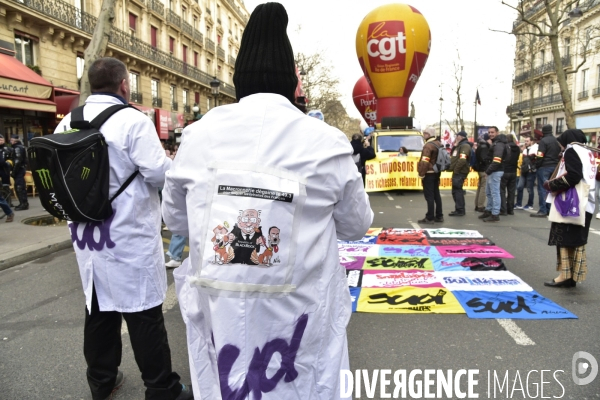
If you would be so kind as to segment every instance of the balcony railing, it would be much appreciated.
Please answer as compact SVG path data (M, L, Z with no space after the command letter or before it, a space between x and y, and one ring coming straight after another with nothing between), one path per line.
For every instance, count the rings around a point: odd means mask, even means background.
M547 73L552 73L556 72L553 60L537 67L533 70L533 78ZM516 76L514 80L514 84L516 85L523 82L529 80L532 75L530 71L528 71L523 73ZM569 67L571 64L571 59L569 55L568 55L561 58L563 68Z
M130 101L136 103L141 104L143 103L143 99L142 94L141 92L131 92L130 97Z
M176 58L171 54L160 50L122 30L113 27L109 39L110 44L139 56L155 65L175 71L209 87L213 76L192 66L184 65L183 61ZM61 0L18 0L19 3L72 27L91 35L97 23L97 18L85 12L82 12L75 7ZM225 94L235 97L235 88L224 84L220 89ZM215 52L214 42L207 39L208 45L212 44L212 52ZM147 0L150 5L156 0Z
M190 113L191 111L191 106L189 105L184 105L184 112L186 113Z
M236 59L236 58L230 55L228 59L229 60L229 64L233 66L235 65Z
M223 61L225 61L225 50L220 46L218 46L217 49L218 58L222 60Z
M554 94L548 95L536 98L533 99L533 108L550 105L562 103L562 97L559 92ZM530 100L525 100L512 105L507 107L507 114L517 113L519 110L523 111L529 110L531 105Z
M162 106L162 100L161 98L153 97L152 100L152 106L161 108Z
M164 16L164 5L158 0L148 0L148 5L151 11L152 11L163 16Z
M173 102L172 101L171 106L172 111L178 111L178 104L177 102Z
M205 40L205 49L209 51L214 54L215 52L215 44L211 39L207 38Z
M189 37L193 37L193 34L194 30L191 24L188 23L184 21L182 21L182 29L183 33L188 35Z
M577 97L579 100L588 98L589 96L588 97L588 92L586 89L585 91L579 92Z
M227 2L238 15L247 25L248 19L242 12L240 8L236 5L234 0L227 0Z
M193 39L195 42L201 46L204 46L204 38L202 33L194 29L193 35Z
M592 94L594 97L600 95L600 87L598 87L593 89Z
M145 0L135 0L136 2L142 5L145 5Z
M167 15L167 22L177 27L180 27L181 25L181 17L171 10L168 10Z

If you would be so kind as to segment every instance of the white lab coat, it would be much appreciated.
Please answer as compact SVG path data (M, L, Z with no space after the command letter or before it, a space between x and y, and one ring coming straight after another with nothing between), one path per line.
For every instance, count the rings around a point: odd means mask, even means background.
M337 239L359 240L370 226L373 216L361 177L351 157L352 149L344 134L319 120L304 115L282 96L273 94L257 94L243 98L238 104L218 107L184 130L177 158L167 176L163 193L163 218L173 232L190 238L190 256L174 273L179 302L186 325L193 388L195 399L338 399L340 370L349 368L346 328L351 312L351 303L344 270L338 261ZM237 256L244 243L261 248L257 253L272 251L272 262L262 261L256 266L247 258L241 263L234 263L231 238L228 246L221 240L235 231L244 213L251 208L258 210L263 238L270 246L258 246L253 239L236 237L239 246L234 251ZM271 234L280 230L280 243L273 246Z
M95 285L100 311L138 312L160 305L166 297L166 275L160 226L161 220L158 188L163 185L166 171L170 168L171 160L165 156L152 121L142 113L133 109L123 109L111 117L100 129L108 145L110 165L110 196L112 197L137 168L140 172L127 188L112 203L115 212L111 218L104 223L104 231L109 232L110 239L101 250L84 244L86 223L70 223L69 227L72 235L88 309L91 309L92 289ZM84 111L84 118L90 121L107 107L121 103L119 99L106 95L93 95L88 97ZM54 133L58 133L70 129L71 113L61 121ZM108 237L101 237L102 228L94 228L94 242L104 242Z

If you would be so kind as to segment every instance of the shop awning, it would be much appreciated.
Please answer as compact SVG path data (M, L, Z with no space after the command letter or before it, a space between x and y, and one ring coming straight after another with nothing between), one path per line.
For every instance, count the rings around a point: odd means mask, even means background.
M17 59L7 54L0 54L0 93L31 98L42 99L47 99L51 97L53 90L52 84L33 71Z
M12 108L24 110L30 110L46 112L56 113L56 104L49 100L37 99L19 96L13 96L2 94L0 92L0 108Z

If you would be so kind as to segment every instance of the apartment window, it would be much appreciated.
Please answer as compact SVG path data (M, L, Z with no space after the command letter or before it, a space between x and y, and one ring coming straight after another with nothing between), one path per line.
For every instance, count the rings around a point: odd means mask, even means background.
M220 24L221 14L221 8L219 4L217 4L217 18L219 21Z
M151 33L150 31L151 39L151 46L155 48L157 48L158 29L157 27L151 26Z
M137 17L135 14L131 13L129 13L129 28L134 32L136 31L137 23Z
M200 94L199 92L195 92L194 95L194 100L195 104L199 105L200 101Z
M543 96L543 84L539 84L538 89L538 96L541 97Z
M198 52L194 51L193 59L194 67L198 67Z
M193 28L197 30L198 28L198 20L197 16L194 15L193 18Z
M589 69L586 69L582 70L582 87L581 85L582 91L586 91L587 86L588 82L587 81L588 77L588 73Z
M552 96L553 96L553 93L554 85L553 81L550 81L549 84L549 95Z
M76 61L76 69L77 79L79 79L82 77L84 68L85 61L83 55L83 53L79 52L77 52Z
M545 50L541 50L540 53L540 65L543 65L545 62Z
M547 123L548 118L547 117L543 117L542 120L542 125L546 125L548 122Z
M564 41L564 55L565 57L569 57L570 55L570 38L565 38Z
M159 98L160 96L160 81L156 79L152 79L151 82L151 93L153 100Z
M189 91L188 89L184 89L182 92L183 99L183 106L186 107L188 106L188 97Z
M139 74L135 72L131 71L129 73L129 78L130 88L131 92L139 92Z
M182 56L183 62L187 64L187 59L188 47L186 45L182 45Z
M518 101L519 103L523 101L523 90L521 89L519 90Z
M217 43L220 47L221 43L221 35L217 35Z
M600 88L600 65L598 65L597 68L597 86L595 87Z
M206 61L206 71L210 74L212 70L212 65L211 60L207 58Z
M35 65L34 46L34 42L38 42L38 39L28 35L15 35L15 47L16 53L15 57L25 65Z
M559 134L563 132L564 126L564 118L557 118L556 125L556 134Z
M183 21L187 22L187 11L186 7L183 7L182 5L181 14Z
M170 88L170 98L171 108L176 111L177 109L177 89L175 85L171 85Z
M175 39L173 37L169 37L169 50L172 55L174 52L175 43Z
M173 11L173 8L174 4L173 0L169 0L168 3L169 10Z

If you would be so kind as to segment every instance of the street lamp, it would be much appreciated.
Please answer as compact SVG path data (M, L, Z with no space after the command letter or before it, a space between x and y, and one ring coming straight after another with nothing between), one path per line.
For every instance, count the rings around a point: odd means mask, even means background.
M199 115L200 109L197 103L194 103L194 107L193 105L192 110L194 114L194 120L196 120L200 119L200 113Z
M217 101L219 93L219 87L221 83L216 77L213 77L213 80L210 81L211 91L214 96L214 100L215 108L217 105Z
M441 138L442 132L442 105L443 99L441 95L439 99L440 103L440 116L439 120L440 136Z
M568 13L569 18L573 20L573 19L577 19L583 16L583 13L581 9L577 6L575 8Z

